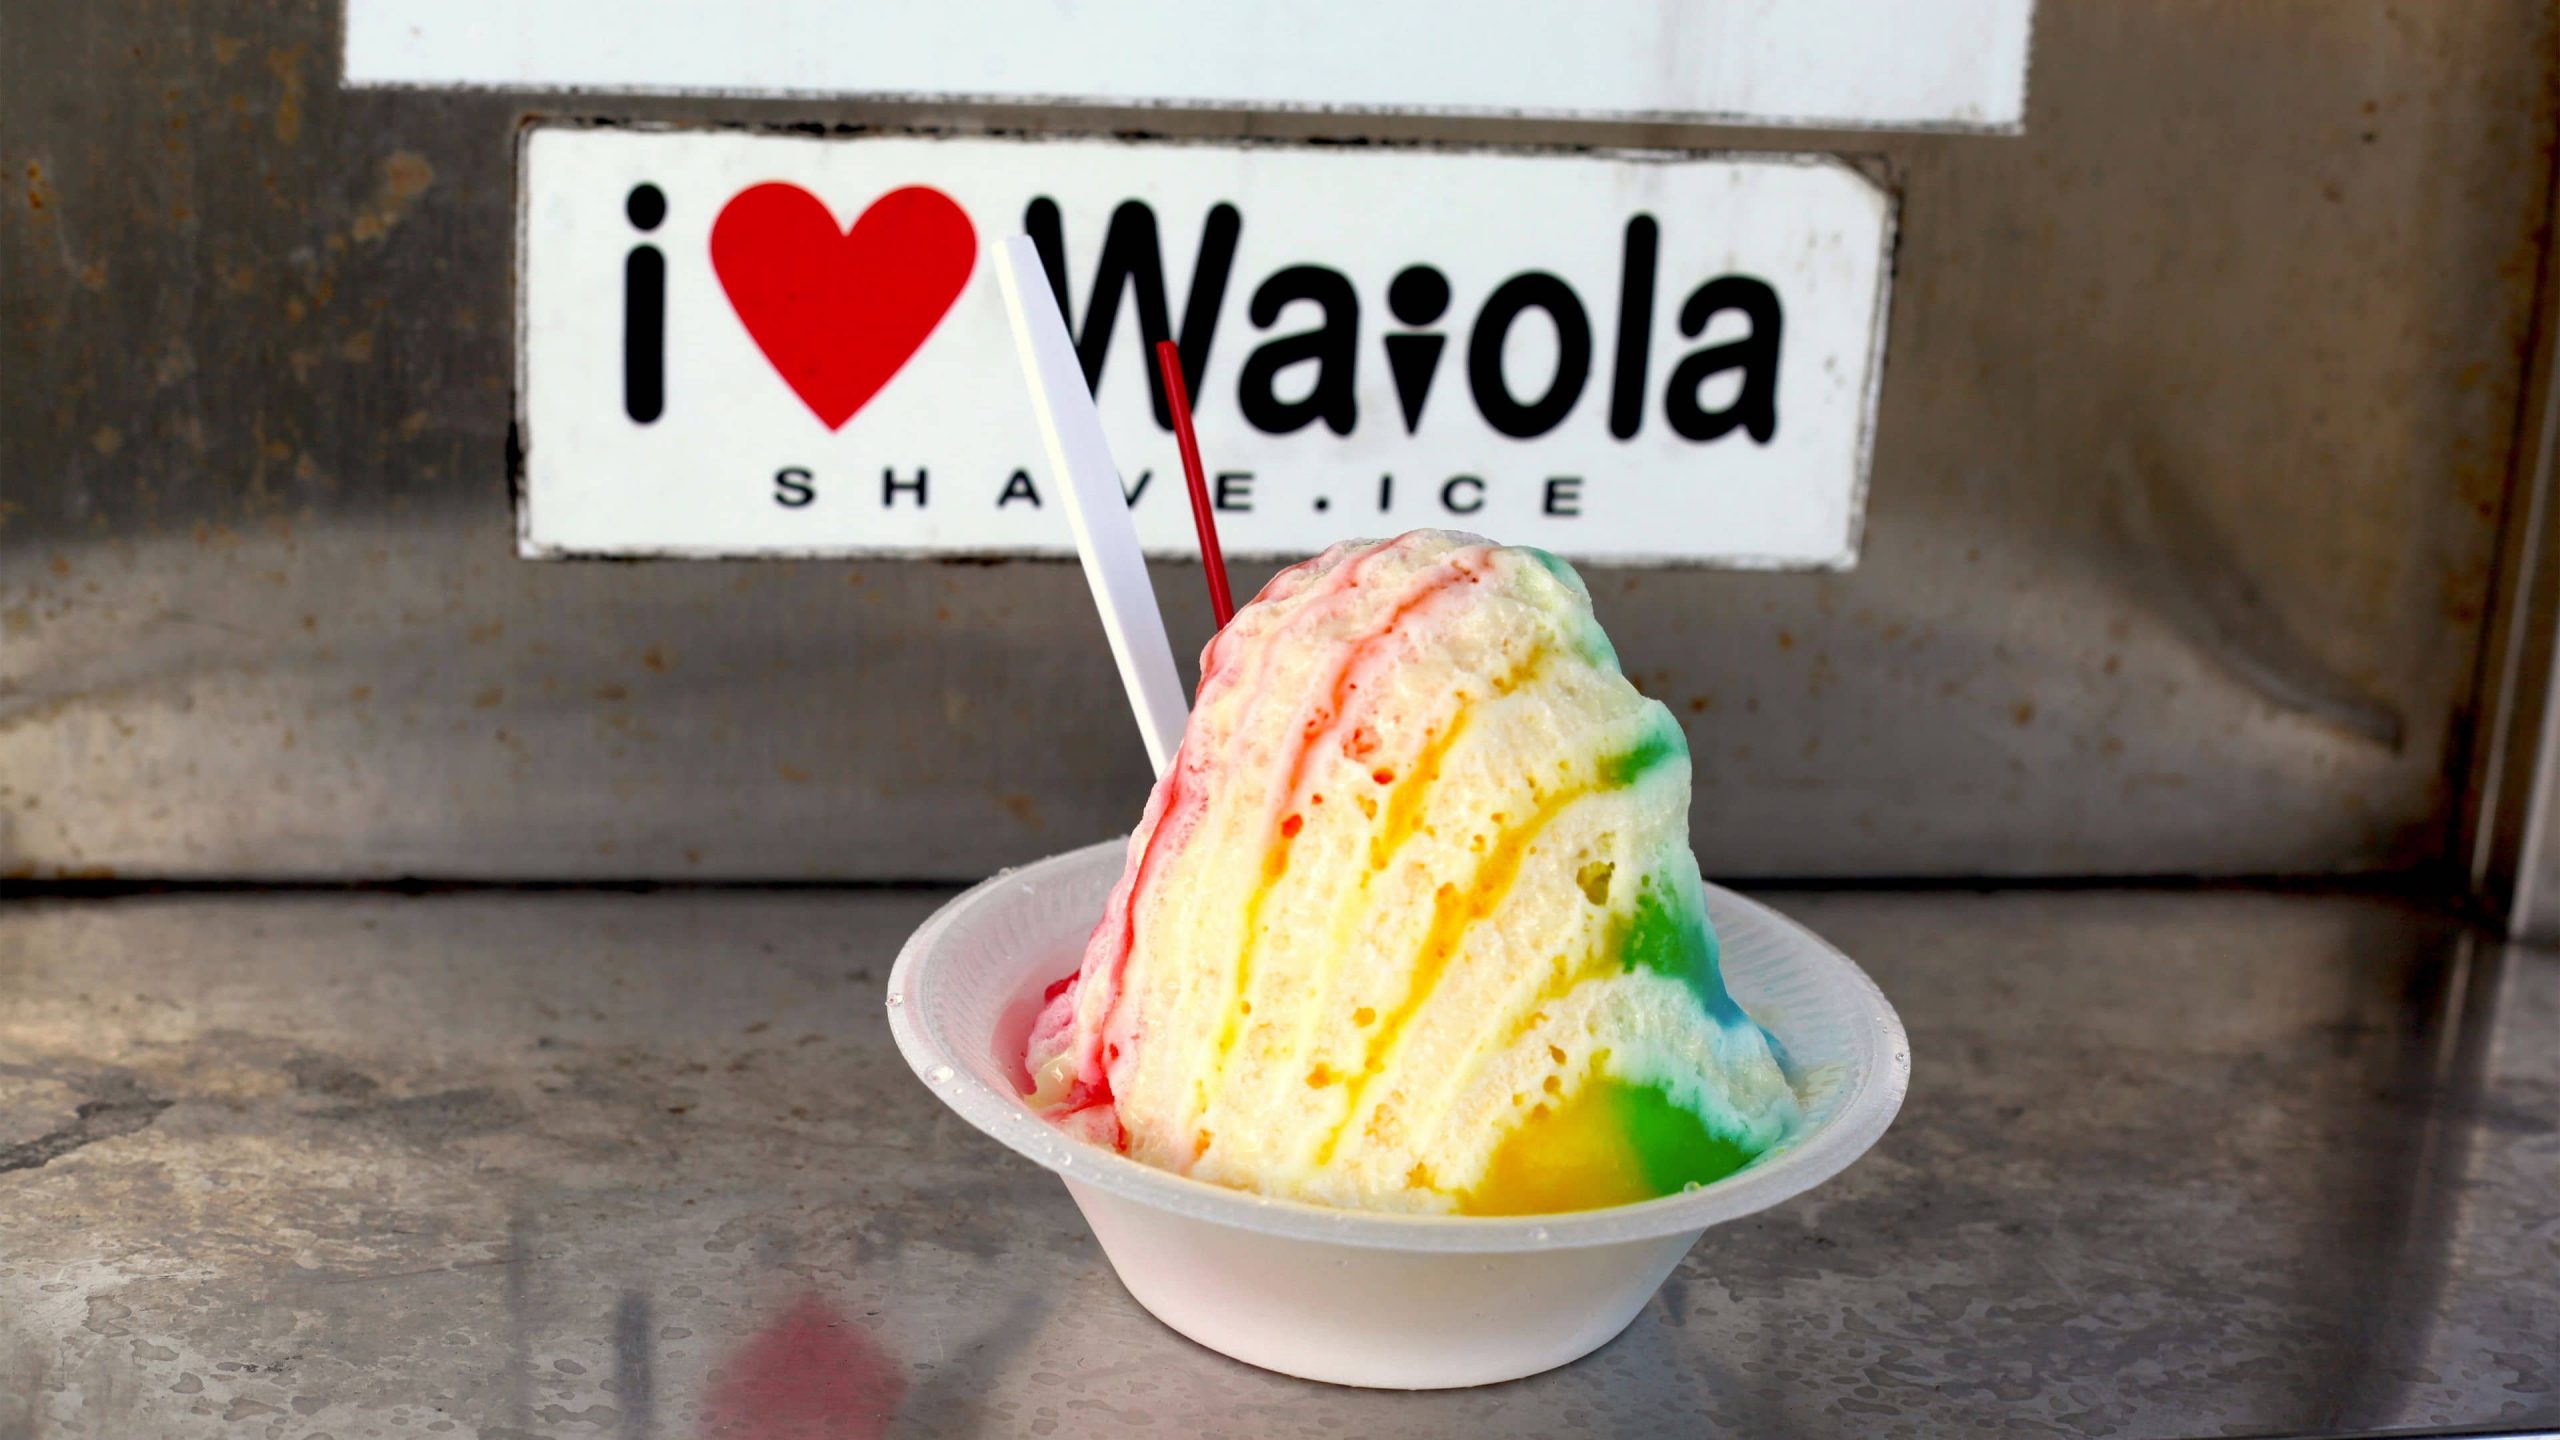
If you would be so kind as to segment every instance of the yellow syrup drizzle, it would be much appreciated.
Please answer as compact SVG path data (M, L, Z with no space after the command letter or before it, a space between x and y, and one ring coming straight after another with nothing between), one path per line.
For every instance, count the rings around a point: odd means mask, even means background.
M1348 1108L1318 1150L1317 1164L1330 1163L1342 1137L1358 1113L1367 1084L1379 1074L1403 1030L1436 988L1470 926L1494 912L1515 880L1529 844L1570 805L1596 791L1621 789L1634 784L1675 752L1656 734L1647 734L1627 751L1603 756L1594 779L1546 794L1528 820L1505 828L1478 867L1465 892L1444 884L1434 896L1434 914L1416 965L1416 975L1405 996L1370 1036L1360 1073L1348 1079ZM1598 959L1594 957L1564 987L1579 983Z
M1371 843L1371 873L1381 872L1421 825L1424 799L1439 775L1445 758L1463 733L1473 706L1471 697L1461 694L1450 722L1428 742L1390 792L1383 821ZM1293 833L1285 833L1267 849L1261 880L1245 900L1242 939L1236 967L1236 990L1240 998L1249 984L1252 955L1259 942L1260 914L1267 898L1286 871ZM1536 647L1492 686L1497 694L1508 694L1536 677L1550 654L1544 647ZM1241 999L1222 1016L1212 1072L1222 1075L1240 1038ZM1335 925L1336 954L1346 919L1347 912ZM1370 876L1363 875L1358 889L1367 890Z
M1259 940L1260 915L1266 900L1287 870L1289 846L1295 835L1294 828L1266 849L1261 878L1247 898L1242 912L1243 930L1235 968L1237 1000L1225 1007L1215 1047L1212 1075L1222 1076L1240 1036L1242 1017L1250 1012L1250 1002L1242 998L1249 985L1251 958ZM1198 1087L1200 1104L1204 1110L1207 1103L1206 1086Z
M1600 978L1608 972L1615 948L1605 941L1597 949L1586 953L1578 963L1569 963L1561 956L1556 957L1547 981L1529 1001L1526 1009L1514 1023L1506 1037L1505 1046L1516 1043L1545 1018L1547 1007L1561 1001L1590 980Z
M1471 696L1461 694L1450 722L1424 745L1390 792L1383 821L1371 842L1371 871L1383 871L1399 849L1419 830L1429 790L1436 783L1448 754L1465 731L1474 706ZM1495 696L1508 695L1535 680L1552 654L1546 646L1536 646L1506 674L1492 682Z
M1382 823L1371 839L1370 870L1383 871L1403 844L1420 829L1424 799L1437 779L1446 756L1464 732L1472 706L1463 694L1448 724L1425 745L1390 791Z
M1243 927L1234 969L1236 1002L1221 1015L1210 1074L1222 1078L1241 1033L1241 1017L1250 1010L1244 998L1250 987L1253 957L1260 938L1260 914L1269 895L1287 871L1289 849L1303 823L1302 812L1292 810L1283 819L1279 836L1266 849L1261 879L1248 896L1242 913ZM1365 637L1358 645L1374 643L1417 607L1455 583L1456 576L1432 576L1399 601L1382 633ZM1301 758L1339 727L1347 708L1337 690L1335 708L1326 723L1303 734L1298 745ZM1347 564L1335 592L1356 587L1358 573L1367 560L1384 551L1384 546ZM1199 1105L1205 1109L1207 1085L1194 1082ZM1349 679L1351 661L1347 661L1335 684ZM1295 804L1295 793L1283 797L1283 804Z
M1587 783L1550 793L1527 820L1505 828L1478 866L1464 891L1446 883L1435 893L1433 917L1416 962L1414 978L1402 1000L1382 1018L1368 1042L1360 1073L1349 1079L1348 1108L1318 1151L1317 1163L1329 1163L1350 1123L1357 1118L1367 1084L1383 1071L1386 1060L1408 1023L1427 1001L1448 968L1471 925L1494 912L1511 887L1530 843L1568 806L1593 790Z

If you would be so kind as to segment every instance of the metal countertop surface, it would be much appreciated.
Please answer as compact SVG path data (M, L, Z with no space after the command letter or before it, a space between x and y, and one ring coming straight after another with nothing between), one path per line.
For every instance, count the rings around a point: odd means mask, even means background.
M879 999L896 946L947 891L208 893L0 905L0 1437L750 1436L2052 1434L2138 1437L2560 1423L2560 957L2499 944L2431 911L2377 896L2206 891L1776 892L1767 897L1859 958L1903 1011L1916 1075L1904 1115L1868 1159L1811 1194L1707 1236L1623 1337L1566 1370L1484 1390L1412 1395L1326 1388L1248 1369L1166 1332L1122 1293L1059 1185L946 1113L894 1054Z

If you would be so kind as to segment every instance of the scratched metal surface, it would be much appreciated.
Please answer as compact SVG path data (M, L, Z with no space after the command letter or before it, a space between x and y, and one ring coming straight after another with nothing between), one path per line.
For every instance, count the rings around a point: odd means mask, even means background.
M0 1438L324 1436L1063 1436L2294 1435L2410 1425L2560 1423L2560 955L2477 942L2452 923L2381 900L2246 893L1779 894L1773 898L1859 956L1902 1009L1917 1060L1908 1108L1874 1154L1818 1192L1709 1236L1623 1338L1565 1371L1486 1391L1409 1397L1286 1381L1210 1355L1154 1324L1119 1289L1056 1183L948 1115L894 1055L879 1002L892 951L938 893L236 897L21 904L0 911Z
M968 876L1128 825L1145 776L1076 574L1057 565L533 564L512 559L506 477L512 128L521 113L1295 135L1862 150L1886 157L1907 196L1864 565L1851 575L1596 574L1604 612L1630 665L1687 721L1701 763L1698 844L1711 874L2313 872L2408 866L2447 857L2548 173L2555 21L2538 2L2046 5L2025 138L1787 134L1663 126L784 103L340 92L333 4L15 0L0 18L0 873L184 876ZM1203 638L1196 570L1161 575L1185 653Z

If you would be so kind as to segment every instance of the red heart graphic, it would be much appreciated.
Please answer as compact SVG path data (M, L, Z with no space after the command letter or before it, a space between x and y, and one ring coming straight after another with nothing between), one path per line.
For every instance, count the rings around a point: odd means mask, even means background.
M955 302L975 265L975 232L963 209L938 190L913 185L884 194L841 233L825 204L798 185L769 181L741 191L724 206L710 234L714 270L743 325L781 377L830 430L840 428L903 367Z

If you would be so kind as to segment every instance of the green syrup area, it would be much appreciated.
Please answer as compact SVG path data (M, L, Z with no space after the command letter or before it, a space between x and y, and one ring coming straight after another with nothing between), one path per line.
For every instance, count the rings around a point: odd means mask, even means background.
M1628 750L1604 757L1599 766L1598 774L1602 788L1615 789L1632 785L1653 769L1675 758L1685 759L1687 755L1685 737L1675 724L1664 720L1649 727L1644 737Z
M1459 1198L1459 1213L1475 1215L1527 1215L1582 1210L1646 1200L1712 1182L1737 1171L1755 1157L1739 1145L1710 1131L1696 1115L1672 1101L1664 1090L1600 1076L1558 1106L1539 1105L1498 1147L1483 1181Z
M1687 984L1716 1023L1730 1027L1748 1020L1722 984L1717 943L1694 887L1671 885L1649 874L1639 881L1632 905L1613 920L1605 943L1624 969L1646 969ZM1602 759L1598 771L1603 786L1623 789L1669 761L1687 758L1685 735L1664 711L1634 746Z
M1686 984L1716 1023L1729 1027L1748 1021L1722 983L1718 942L1693 893L1673 889L1649 875L1638 883L1636 899L1620 921L1612 926L1608 942L1623 968L1648 970Z
M1602 756L1597 769L1598 782L1603 789L1616 789L1634 785L1661 766L1674 760L1685 762L1689 757L1685 733L1669 712L1658 705L1647 704L1643 732L1628 748Z

